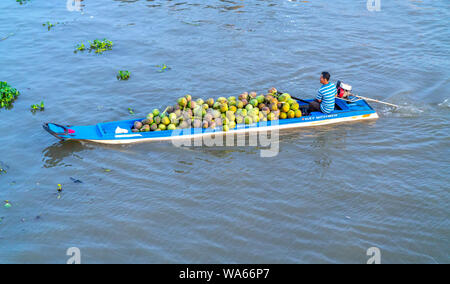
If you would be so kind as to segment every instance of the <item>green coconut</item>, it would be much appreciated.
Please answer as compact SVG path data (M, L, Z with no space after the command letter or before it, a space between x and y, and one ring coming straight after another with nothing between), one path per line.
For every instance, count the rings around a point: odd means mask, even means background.
M149 132L150 130L150 125L147 124L145 125L141 128L141 132Z
M178 118L176 114L175 113L171 113L169 116L169 119L172 124L177 124L178 120Z
M245 124L252 124L253 122L252 117L250 116L246 116L244 119Z
M154 109L152 112L152 113L154 116L155 117L159 116L160 112L159 109Z
M213 107L213 106L215 102L213 98L209 98L206 102L207 103L209 107Z
M257 99L252 99L251 101L250 99L250 103L253 107L257 107L259 103Z
M288 104L287 102L283 104L281 108L282 111L286 113L288 113L290 109L290 107L289 102Z
M297 102L293 102L295 103L291 104L291 109L295 111L299 109L299 104Z
M228 105L227 103L222 103L220 107L220 111L223 113L227 112L229 110Z
M166 125L161 123L161 124L158 125L158 129L162 131L166 130L167 126L166 128Z
M262 104L265 100L265 99L264 95L261 95L256 98L259 104Z
M142 122L138 121L134 122L134 128L137 129L141 129L143 126Z
M228 100L224 97L219 97L217 100L217 102L222 103L226 103L227 101Z
M158 129L158 125L156 123L152 123L150 127L151 132L152 131L156 131Z
M213 121L214 118L212 114L209 113L204 116L204 120L208 121L209 122Z
M248 94L249 93L245 92L240 95L239 96L239 100L248 100Z
M155 123L159 125L161 122L161 117L160 116L156 116L154 120Z
M188 108L193 109L197 106L196 102L194 101L189 101L188 104Z
M289 110L287 114L287 117L290 119L295 118L295 111L291 110Z
M223 125L223 121L222 118L217 118L213 120L215 121L213 122L215 122L217 126L222 126Z
M216 118L220 118L221 116L221 112L218 110L213 110L212 113L213 117Z
M267 119L270 121L276 120L276 114L272 112L268 114Z
M185 97L187 101L188 102L192 101L192 96L188 94L185 96Z
M164 118L163 116L161 123L162 121L162 124L166 125L166 126L170 124L171 123L170 119L166 116Z
M280 95L278 99L279 99L280 102L286 102L291 98L289 94L285 93L281 95Z
M186 98L184 97L180 98L177 100L179 106L185 108L187 106L188 102Z
M215 102L213 106L213 109L220 109L221 105L221 103L219 102Z
M169 124L167 128L167 130L175 130L176 129L176 125L174 124Z
M251 111L249 110L253 109L253 105L249 104L248 105L247 104L245 108L247 111Z

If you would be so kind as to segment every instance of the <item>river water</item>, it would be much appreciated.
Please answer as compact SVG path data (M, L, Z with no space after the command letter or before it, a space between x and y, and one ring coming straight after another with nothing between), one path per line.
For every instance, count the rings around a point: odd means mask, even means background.
M0 1L0 80L6 81L22 93L12 110L0 110L0 166L8 171L0 175L0 200L10 200L11 208L0 207L0 263L66 263L68 247L79 247L84 263L365 263L370 258L365 253L370 246L380 248L382 263L449 263L450 103L450 62L449 1L381 1L381 11L368 11L366 1L240 1L84 0L80 11L73 7L68 8L65 0L29 1L21 5L12 0ZM58 141L43 130L41 124L46 122L86 125L145 116L152 108L166 106L187 93L203 98L235 95L251 90L262 92L273 86L304 98L312 98L320 86L318 77L324 69L332 73L332 81L339 79L352 84L357 94L399 104L398 110L373 103L380 116L377 121L334 125L280 133L280 153L274 158L262 158L256 147L208 147L178 148L167 142L112 147ZM76 44L106 37L115 43L113 50L100 55L74 52ZM117 81L117 70L130 70L130 81ZM42 102L47 106L44 112L30 113L30 105ZM59 23L49 30L42 23ZM63 191L58 197L57 184L62 184ZM170 67L160 73L162 63Z

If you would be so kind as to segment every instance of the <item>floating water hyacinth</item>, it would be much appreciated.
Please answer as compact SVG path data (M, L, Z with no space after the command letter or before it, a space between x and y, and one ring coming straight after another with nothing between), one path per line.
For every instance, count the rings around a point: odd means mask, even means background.
M57 26L55 25L60 24L58 22L54 24L50 23L51 22L47 22L42 25L45 26L49 29L47 30L50 31L52 27Z
M13 103L18 97L21 93L14 88L13 88L6 82L0 82L0 97L1 101L0 105L0 109L3 108L8 109L12 107Z
M113 42L109 40L106 39L100 40L97 39L92 42L88 40L89 46L89 52L93 51L98 54L101 54L106 51L111 50L113 46ZM84 43L81 43L76 46L75 54L79 51L83 51L87 49Z
M161 64L163 65L157 65L155 66L161 69L157 71L160 73L162 73L166 71L172 69L165 64Z
M131 73L128 71L119 71L119 74L117 76L118 80L128 80L130 77Z
M45 107L43 100L40 104L36 104L31 106L31 111L33 112L40 111L44 111Z

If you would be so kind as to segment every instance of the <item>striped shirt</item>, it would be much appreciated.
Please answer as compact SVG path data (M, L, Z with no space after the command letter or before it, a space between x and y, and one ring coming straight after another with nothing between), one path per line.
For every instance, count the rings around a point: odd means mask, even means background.
M337 93L337 91L336 86L332 83L328 83L330 84L324 85L319 89L318 94L316 98L318 100L322 100L320 107L322 112L326 114L328 114L335 110L335 97Z

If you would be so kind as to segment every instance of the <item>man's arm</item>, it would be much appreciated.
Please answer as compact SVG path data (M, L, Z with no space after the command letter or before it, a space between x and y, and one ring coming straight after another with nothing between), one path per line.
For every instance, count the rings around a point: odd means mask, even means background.
M319 103L321 103L323 98L323 95L320 88L319 90L315 100L316 101Z

